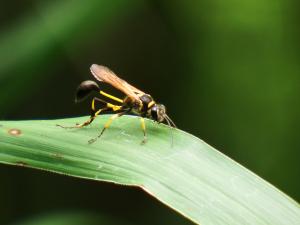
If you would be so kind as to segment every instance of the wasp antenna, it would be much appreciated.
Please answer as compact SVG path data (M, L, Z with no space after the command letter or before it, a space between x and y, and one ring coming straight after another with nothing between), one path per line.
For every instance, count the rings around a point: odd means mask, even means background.
M174 128L177 128L176 124L174 123L170 117L166 114L165 117L168 121L169 120Z
M79 102L85 99L93 91L99 91L100 89L98 85L95 81L87 80L85 81L84 81L79 85L77 89L75 98L75 102Z
M171 125L173 124L171 119L170 121L170 119L166 114L164 117L168 124L171 128L171 145L173 148L173 141L174 143L173 139L174 141L173 134L173 129L174 127Z

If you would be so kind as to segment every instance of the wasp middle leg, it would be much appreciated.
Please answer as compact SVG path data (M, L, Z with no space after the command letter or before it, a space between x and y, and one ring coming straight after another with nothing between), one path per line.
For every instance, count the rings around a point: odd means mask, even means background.
M113 121L114 120L119 117L120 117L125 114L129 112L131 110L127 109L123 109L121 108L118 110L122 110L122 111L111 116L107 122L105 124L102 130L98 136L89 140L88 143L91 144L93 143L102 136L106 129L110 127L110 126Z

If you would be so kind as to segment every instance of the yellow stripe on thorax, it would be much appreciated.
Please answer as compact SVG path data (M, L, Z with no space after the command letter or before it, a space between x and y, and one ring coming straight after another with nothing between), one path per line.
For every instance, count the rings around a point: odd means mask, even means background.
M152 107L155 103L156 102L152 101L148 103L148 109Z
M106 93L102 91L100 91L100 94L104 95L104 96L109 98L118 102L123 103L123 100L111 95Z

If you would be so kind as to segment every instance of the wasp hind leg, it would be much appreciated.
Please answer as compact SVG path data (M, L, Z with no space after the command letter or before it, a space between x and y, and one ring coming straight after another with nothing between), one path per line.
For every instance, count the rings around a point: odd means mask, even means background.
M67 129L77 128L81 128L86 126L92 123L97 116L102 112L109 110L111 109L109 107L105 107L98 110L96 110L95 103L96 101L99 102L107 104L107 103L100 99L95 97L96 98L93 98L91 106L91 113L90 118L86 121L80 124L76 124L75 126L65 126L57 124L57 126Z

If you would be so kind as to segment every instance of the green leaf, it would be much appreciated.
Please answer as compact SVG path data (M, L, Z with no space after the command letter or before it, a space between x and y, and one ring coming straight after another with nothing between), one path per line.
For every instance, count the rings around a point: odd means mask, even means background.
M144 145L139 144L143 137L139 122L136 117L127 116L117 119L98 141L92 144L88 144L88 140L98 135L108 116L102 116L88 127L80 129L63 129L55 125L59 124L69 126L85 121L87 117L57 120L31 121L2 121L0 129L0 161L3 163L36 168L83 178L112 182L119 184L138 186L164 203L196 223L201 225L220 224L240 225L253 224L268 224L272 225L281 224L300 224L300 205L265 181L194 136L180 130L176 130L163 125L147 120L148 142ZM171 131L174 136L174 145L171 147Z

